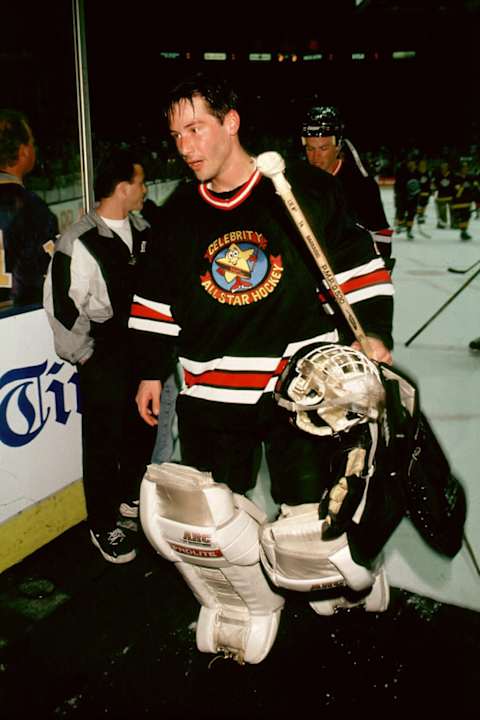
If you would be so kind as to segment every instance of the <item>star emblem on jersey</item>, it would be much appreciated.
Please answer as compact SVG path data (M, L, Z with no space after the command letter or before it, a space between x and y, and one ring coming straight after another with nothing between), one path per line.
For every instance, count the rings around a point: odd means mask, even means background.
M281 255L275 256L267 254L268 241L262 234L252 230L239 230L226 233L217 238L208 246L205 256L211 264L211 269L200 277L202 286L211 297L220 303L241 306L252 304L268 297L275 289L281 280L284 270Z

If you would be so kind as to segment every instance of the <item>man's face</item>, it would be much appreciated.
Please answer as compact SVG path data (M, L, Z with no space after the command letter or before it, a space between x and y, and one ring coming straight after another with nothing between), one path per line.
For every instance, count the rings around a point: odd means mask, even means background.
M332 173L336 165L338 157L338 148L335 136L329 136L325 137L309 137L305 138L305 147L307 158L310 164L325 171Z
M132 181L127 184L127 199L128 211L141 210L143 206L144 199L147 193L145 182L144 170L140 164L134 164L134 173Z
M203 98L194 96L191 103L190 100L182 100L174 106L173 111L169 117L169 123L171 135L182 158L192 170L199 181L204 182L212 180L220 176L225 169L231 156L233 145L232 120L234 111L230 111L225 117L223 123L209 111L208 107Z

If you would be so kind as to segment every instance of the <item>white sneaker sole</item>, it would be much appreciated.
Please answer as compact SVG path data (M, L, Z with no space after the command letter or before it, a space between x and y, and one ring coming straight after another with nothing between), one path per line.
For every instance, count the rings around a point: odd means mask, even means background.
M139 514L139 510L138 506L134 507L125 503L121 503L119 507L119 511L122 516L128 518L138 518Z

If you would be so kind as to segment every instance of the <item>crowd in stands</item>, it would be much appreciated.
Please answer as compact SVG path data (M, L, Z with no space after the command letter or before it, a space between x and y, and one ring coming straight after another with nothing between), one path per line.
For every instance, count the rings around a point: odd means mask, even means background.
M446 146L433 151L426 151L420 147L389 148L384 145L374 148L360 148L363 163L369 172L378 178L394 178L399 168L409 157L424 158L427 162L429 171L434 172L439 168L442 162L447 162L454 173L458 170L463 162L468 162L470 172L478 174L480 170L480 145L474 144L464 147ZM43 191L60 186L64 187L78 181L80 170L80 160L78 148L72 141L57 147L51 144L40 151L36 169L29 180L32 189ZM185 165L178 157L172 144L166 139L153 141L144 135L133 141L129 140L121 141L120 146L140 151L145 167L147 180L170 180L183 177L186 171ZM284 137L264 134L251 139L248 146L253 155L268 150L277 150L287 159L304 157L303 149L297 137ZM119 146L117 141L101 140L94 141L94 157L99 159L114 146Z

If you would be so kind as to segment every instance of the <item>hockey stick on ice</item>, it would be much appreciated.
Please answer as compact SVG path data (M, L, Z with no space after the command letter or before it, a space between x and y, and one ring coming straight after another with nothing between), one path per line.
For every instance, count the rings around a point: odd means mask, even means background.
M462 270L461 269L457 269L450 267L447 268L448 271L454 273L461 274L465 274L467 273L479 264L480 264L480 260L477 260L477 261L467 268Z
M261 153L257 158L257 167L263 175L271 179L277 192L283 200L290 215L313 257L338 305L366 356L372 359L373 355L368 339L342 290L335 279L335 275L320 245L293 194L290 186L284 174L285 163L281 155L274 151Z
M479 562L467 537L464 532L463 537L463 542L468 554L470 557L477 573L480 577L480 567Z
M405 342L405 346L409 346L414 339L430 325L433 320L465 289L480 273L480 269L468 278L468 279L427 321Z
M423 237L427 239L431 239L431 235L424 231L422 228L420 223L417 223L417 227L419 234Z

